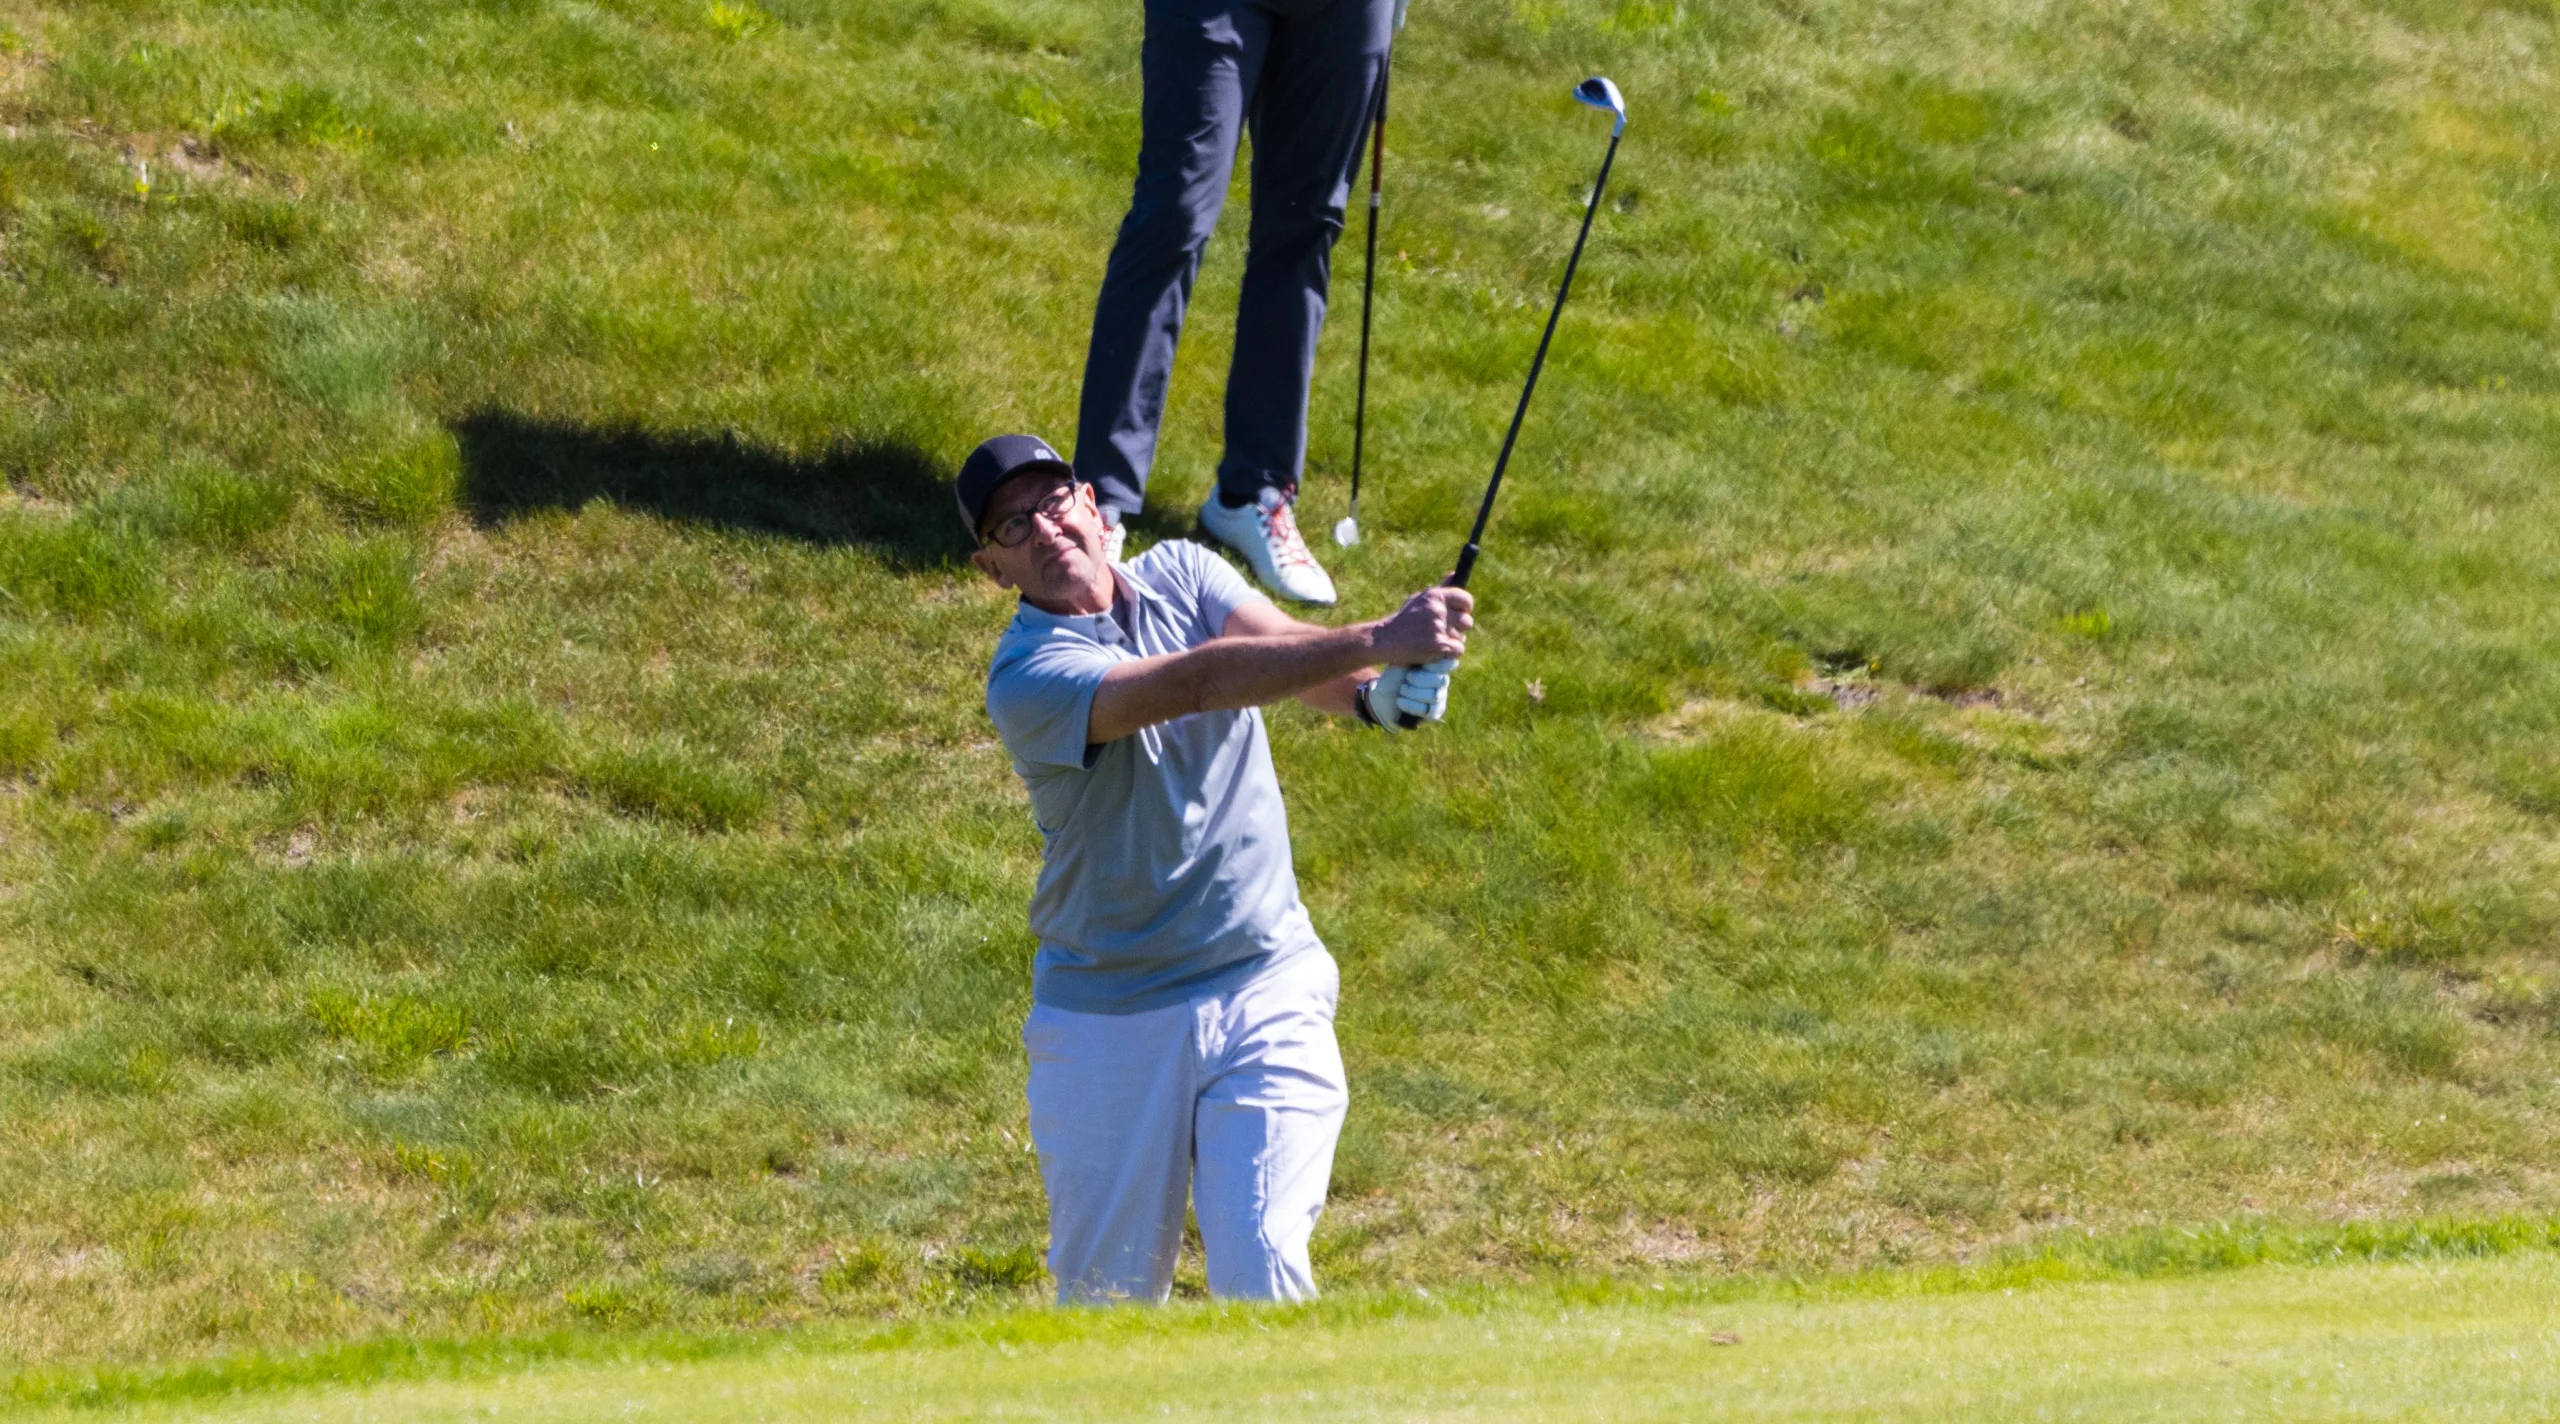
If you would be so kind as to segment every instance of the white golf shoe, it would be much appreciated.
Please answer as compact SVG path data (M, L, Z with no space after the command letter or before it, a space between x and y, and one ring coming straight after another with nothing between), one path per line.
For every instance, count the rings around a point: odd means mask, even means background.
M1106 520L1104 524L1102 551L1107 563L1115 565L1125 563L1124 554L1126 542L1126 528L1120 520Z
M1293 511L1294 490L1265 487L1254 505L1229 508L1213 493L1200 509L1200 522L1207 531L1245 557L1261 583L1274 592L1298 602L1331 606L1337 599L1332 580L1310 554L1296 526Z

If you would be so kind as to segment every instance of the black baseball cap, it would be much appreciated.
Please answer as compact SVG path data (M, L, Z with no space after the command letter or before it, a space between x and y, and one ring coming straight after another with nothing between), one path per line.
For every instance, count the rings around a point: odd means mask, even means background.
M997 436L982 443L967 457L953 485L960 514L973 540L981 537L981 525L988 503L1001 486L1018 475L1037 472L1054 472L1075 479L1073 467L1042 439L1025 433Z

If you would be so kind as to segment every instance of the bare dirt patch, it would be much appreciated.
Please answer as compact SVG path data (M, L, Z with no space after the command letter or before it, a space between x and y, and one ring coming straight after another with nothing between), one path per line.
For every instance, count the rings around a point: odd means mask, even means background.
M1853 711L1873 704L1882 699L1883 689L1875 683L1857 680L1817 678L1803 685L1803 689L1827 698L1842 711Z

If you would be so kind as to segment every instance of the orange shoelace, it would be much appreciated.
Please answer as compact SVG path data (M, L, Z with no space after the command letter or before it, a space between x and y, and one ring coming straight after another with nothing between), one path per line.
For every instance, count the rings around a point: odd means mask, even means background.
M1275 559L1282 564L1312 566L1314 562L1294 524L1293 507L1290 501L1284 499L1274 503L1268 510L1262 511L1266 540L1275 546Z

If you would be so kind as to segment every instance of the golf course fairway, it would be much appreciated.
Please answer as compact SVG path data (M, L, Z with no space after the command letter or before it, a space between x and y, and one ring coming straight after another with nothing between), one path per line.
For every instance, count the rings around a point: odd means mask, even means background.
M1894 1297L1862 1296L1570 1307L1540 1295L1394 1314L1089 1316L1003 1315L966 1334L889 1350L799 1346L689 1363L579 1364L490 1378L257 1394L146 1410L133 1418L228 1421L668 1418L689 1420L1242 1418L1695 1420L1712 1419L2552 1419L2560 1408L2560 1256L2536 1251L2481 1261L2254 1269L2181 1279Z

